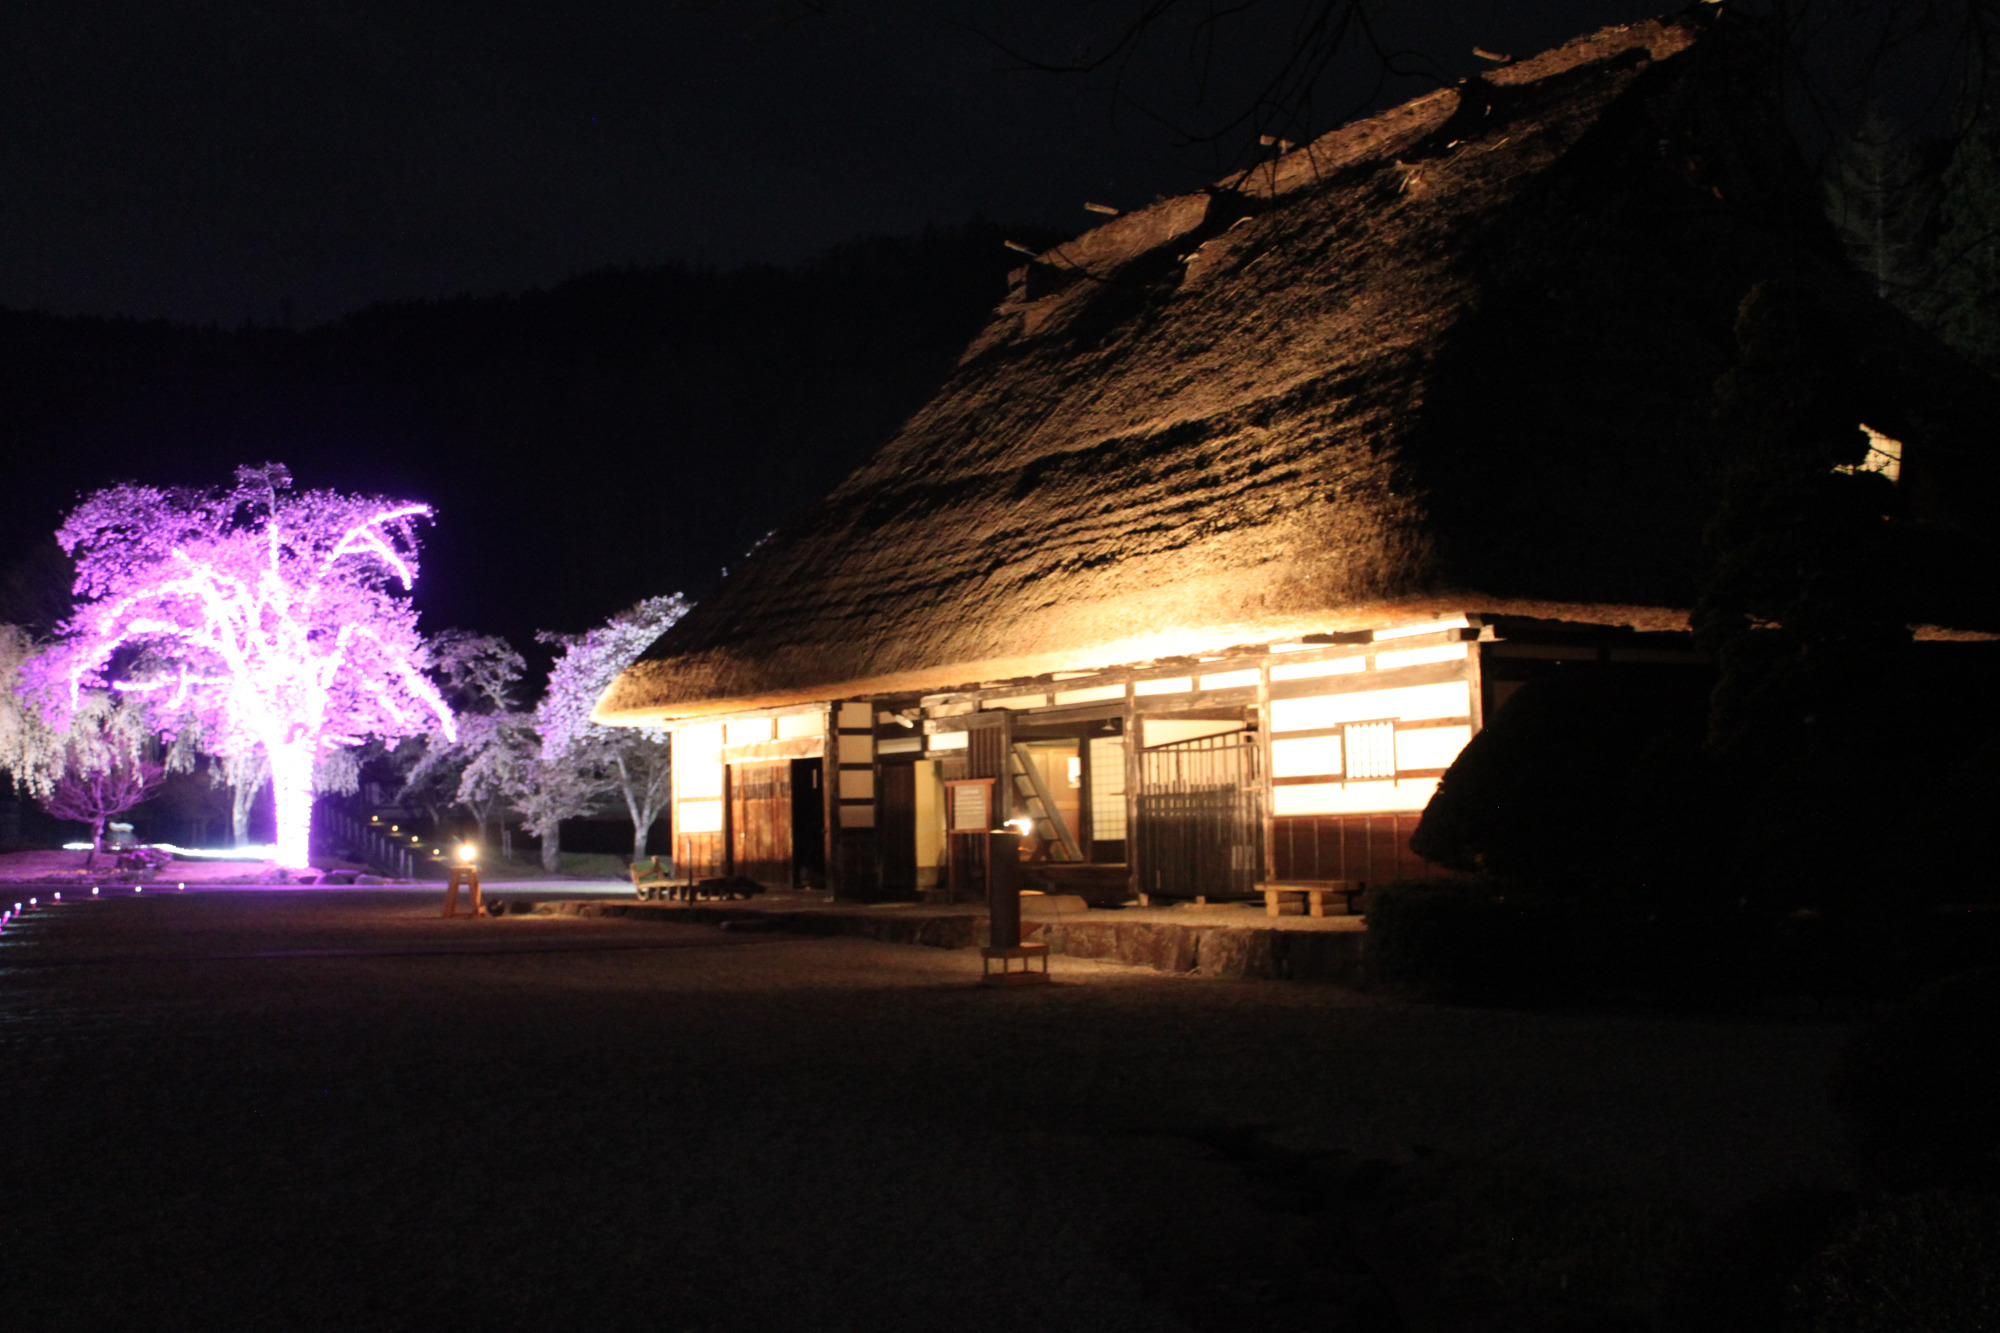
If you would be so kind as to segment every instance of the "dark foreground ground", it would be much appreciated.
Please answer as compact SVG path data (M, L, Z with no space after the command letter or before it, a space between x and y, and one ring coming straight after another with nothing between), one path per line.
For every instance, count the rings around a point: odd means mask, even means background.
M67 904L7 928L0 945L0 1328L79 1329L1326 1330L1451 1326L1450 1299L1528 1310L1584 1300L1646 1316L1688 1238L1741 1201L1789 1184L1842 1184L1845 1169L1822 1089L1844 1029L1810 1023L1488 1012L1399 1004L1301 984L1205 981L1058 958L1054 987L982 991L972 953L664 925L535 918L440 922L428 896L298 892L201 894Z

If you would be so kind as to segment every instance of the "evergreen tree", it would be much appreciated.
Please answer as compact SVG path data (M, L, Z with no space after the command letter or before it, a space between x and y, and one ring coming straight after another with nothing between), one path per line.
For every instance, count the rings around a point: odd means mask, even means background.
M1786 283L1763 283L1744 300L1737 321L1738 363L1718 382L1718 418L1735 440L1722 472L1718 509L1707 534L1711 561L1693 615L1697 642L1716 656L1718 676L1710 707L1709 741L1751 791L1735 863L1749 890L1789 904L1822 904L1861 888L1877 853L1883 791L1897 788L1904 759L1896 700L1887 685L1904 677L1910 633L1904 530L1895 520L1899 497L1889 477L1865 468L1870 446L1851 388L1859 380L1809 289Z
M1707 534L1711 562L1693 615L1697 639L1718 657L1721 674L1712 715L1711 742L1725 750L1789 750L1807 728L1856 720L1856 676L1871 673L1910 640L1907 580L1894 484L1883 474L1865 469L1871 445L1849 388L1857 379L1808 290L1790 283L1761 283L1744 299L1736 325L1739 359L1718 383L1718 417L1737 443L1722 472L1718 511Z
M1940 188L1938 237L1933 251L1927 290L1917 314L1932 332L1990 374L2000 374L2000 127L1992 113L1967 120L1944 170Z
M1871 107L1863 114L1853 134L1829 156L1822 187L1826 210L1855 269L1867 277L1878 296L1908 310L1914 307L1923 285L1923 240L1935 200L1935 186L1921 159L1880 112Z

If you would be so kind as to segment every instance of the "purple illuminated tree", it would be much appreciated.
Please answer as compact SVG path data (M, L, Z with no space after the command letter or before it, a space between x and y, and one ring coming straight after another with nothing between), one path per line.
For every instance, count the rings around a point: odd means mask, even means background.
M76 564L77 607L56 646L32 662L32 686L57 724L95 686L146 696L164 727L200 727L202 748L230 759L261 752L270 767L276 818L276 860L286 867L308 866L314 771L332 752L372 737L395 738L435 728L454 735L453 715L423 671L428 661L407 594L417 574L415 523L430 514L427 506L323 491L295 492L282 465L238 468L235 486L212 491L162 490L127 483L86 496L57 534Z
M104 769L68 773L57 780L49 794L40 801L45 811L58 818L83 822L91 825L93 854L103 852L107 821L151 798L166 777L163 766L147 761L120 756Z

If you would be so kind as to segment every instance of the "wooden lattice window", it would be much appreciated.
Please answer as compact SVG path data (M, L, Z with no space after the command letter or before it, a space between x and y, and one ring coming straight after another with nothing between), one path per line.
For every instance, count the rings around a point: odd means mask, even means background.
M1345 778L1350 781L1395 778L1397 771L1395 724L1392 720L1345 724L1341 729Z

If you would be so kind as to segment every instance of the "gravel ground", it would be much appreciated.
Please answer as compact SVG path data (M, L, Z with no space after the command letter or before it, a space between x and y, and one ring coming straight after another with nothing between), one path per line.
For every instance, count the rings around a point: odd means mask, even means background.
M1050 988L982 990L976 953L633 922L543 918L439 921L434 901L399 894L292 891L108 898L37 912L0 934L0 1087L0 1324L9 1329L218 1329L1109 1330L1336 1328L1327 1300L1283 1285L1332 1266L1313 1212L1246 1163L1401 1160L1422 1149L1634 1194L1705 1218L1788 1183L1842 1184L1845 1170L1821 1089L1844 1029L1816 1023L1476 1011L1394 1003L1315 986L1190 979L1058 957Z

